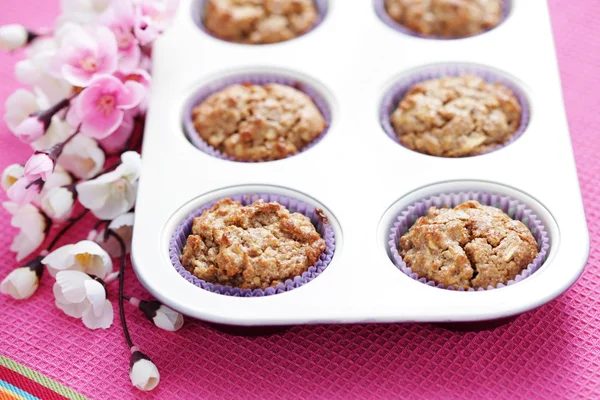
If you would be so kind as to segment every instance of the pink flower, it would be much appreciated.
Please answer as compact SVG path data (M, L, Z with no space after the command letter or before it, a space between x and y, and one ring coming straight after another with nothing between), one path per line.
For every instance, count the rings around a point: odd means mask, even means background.
M30 143L40 138L44 135L46 128L45 124L40 119L35 116L28 117L22 122L14 129L14 133L22 142L26 143Z
M167 27L177 8L178 0L164 0L162 1L147 1L141 4L136 7L136 21L134 31L135 36L143 46L147 45L154 41Z
M124 114L123 121L116 131L107 137L98 141L104 151L109 154L116 154L124 150L128 142L134 131L135 124L133 114L130 110Z
M134 70L128 74L124 74L116 73L115 75L124 82L133 81L139 83L146 89L146 93L148 94L150 90L151 81L151 77L149 73L143 69L139 68ZM146 95L135 111L141 113L145 113L148 107L149 96Z
M89 87L83 90L76 99L73 107L67 117L70 123L75 126L81 125L81 132L85 135L97 139L106 138L117 130L123 121L125 112L137 106L145 96L145 89L140 83L133 81L122 82L114 76L105 75L94 78Z
M107 28L103 26L98 26L88 31L79 25L72 25L64 34L62 45L51 62L50 69L51 74L57 77L62 77L74 86L85 87L97 76L103 74L112 74L117 68L117 45L114 34Z
M34 181L41 178L45 182L49 176L54 170L55 162L48 153L42 152L36 152L30 158L25 165L24 174L30 181Z
M125 0L120 0L113 3L107 10L103 16L103 24L110 28L116 39L118 51L118 67L120 71L127 73L138 67L141 57L141 50L138 41L133 33L135 22L134 9L131 1Z
M40 178L35 180L31 180L25 176L15 182L7 191L7 195L10 200L19 205L23 205L32 203L39 195L43 187L44 181Z

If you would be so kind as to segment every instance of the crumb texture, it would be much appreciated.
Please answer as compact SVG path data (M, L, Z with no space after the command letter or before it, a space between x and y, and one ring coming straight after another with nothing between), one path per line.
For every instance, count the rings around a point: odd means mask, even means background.
M448 38L459 38L474 35L490 29L498 25L502 17L503 7L503 0L385 0L385 8L390 17L400 24L417 33L424 35L430 35Z
M392 113L390 120L400 142L410 149L429 155L449 157L460 157L478 155L492 150L499 145L504 144L514 136L520 126L522 109L519 102L512 91L501 83L489 83L475 75L463 75L424 81L413 86L400 101L396 110Z
M203 21L207 30L217 37L227 41L250 44L264 44L280 42L292 39L310 30L318 20L318 11L313 0L207 0Z
M264 85L248 84L235 84L213 94L192 110L192 117L195 129L202 139L221 152L240 161L265 161L281 159L298 152L318 137L326 127L325 119L310 97L303 92L290 86L272 83Z
M326 248L325 241L316 230L309 218L299 213L291 213L283 206L275 202L268 203L259 200L247 206L227 198L220 201L193 221L192 235L189 235L181 256L182 266L199 278L212 283L247 289L264 289L300 275L316 263Z
M535 259L538 254L538 246L531 232L521 221L511 219L508 215L498 208L482 205L476 201L468 201L452 209L431 207L426 216L420 217L410 229L400 238L399 252L406 264L419 276L455 288L486 288L490 285L494 287L499 283L506 284L509 280L513 279Z

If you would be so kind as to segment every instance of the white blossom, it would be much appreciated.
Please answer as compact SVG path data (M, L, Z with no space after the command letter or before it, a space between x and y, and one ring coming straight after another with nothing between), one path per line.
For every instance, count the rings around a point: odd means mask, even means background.
M1 181L2 188L6 191L13 185L16 181L24 176L24 166L17 164L11 164L5 168L2 174Z
M139 154L132 151L124 153L121 157L122 163L113 171L105 174L95 179L86 181L78 184L76 188L79 200L82 205L90 210L94 215L100 219L112 219L130 210L134 205L137 193L137 189L141 166L141 160Z
M85 326L91 329L96 329L100 328L105 329L111 326L113 321L114 315L112 304L106 299L106 291L102 283L85 273L80 271L71 270L69 271L59 271L56 275L56 282L53 288L56 306L62 310L65 314L75 318L81 318Z
M66 144L61 155L58 159L58 164L79 178L88 179L99 173L102 169L106 158L104 153L95 140L81 134L77 134L70 142Z
M130 253L133 230L134 218L134 212L130 212L119 216L109 223L108 229L112 231L122 239L126 248L126 253ZM106 236L106 230L103 229L98 233L95 236L93 240L103 248L113 257L119 257L121 254L121 246L117 239L110 235Z
M25 46L28 42L29 34L25 27L21 25L15 24L6 25L0 26L0 50L10 51L11 50L16 50Z
M20 300L26 299L32 296L38 288L39 282L43 272L43 266L41 263L41 257L37 257L24 265L14 270L4 279L0 285L0 292L9 295L15 299Z
M4 202L2 206L12 215L11 224L14 227L19 228L19 232L14 239L10 248L11 251L17 252L17 261L21 260L29 255L41 245L46 237L46 233L49 228L49 221L38 208L31 204L27 204L20 206L13 202Z
M88 240L84 240L74 244L66 245L55 250L46 256L42 261L52 276L56 276L59 271L72 270L78 271L93 275L103 279L112 272L112 261L108 253L97 244Z

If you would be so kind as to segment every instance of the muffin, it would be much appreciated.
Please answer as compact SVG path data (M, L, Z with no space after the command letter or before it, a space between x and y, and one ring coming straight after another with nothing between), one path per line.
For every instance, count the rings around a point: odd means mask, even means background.
M451 286L455 288L474 289L494 287L500 283L506 284L532 263L538 255L538 245L530 230L520 221L511 219L508 215L498 208L482 205L476 201L468 201L451 209L431 207L426 215L419 218L399 240L399 253L406 265L420 277L424 277L446 287Z
M240 161L267 161L281 159L296 153L320 136L326 127L325 119L310 97L301 91L289 86L274 83L259 85L249 84L235 84L213 94L192 110L192 120L196 131L203 140L225 155Z
M192 232L188 237L180 258L183 267L198 278L215 284L246 289L264 289L301 275L317 262L326 248L325 241L316 230L308 217L299 213L291 213L283 206L276 202L265 203L262 199L244 207L240 202L227 198L217 202L213 207L205 211L193 221Z
M264 44L280 42L292 39L305 33L313 27L318 20L319 12L312 0L206 0L206 6L203 19L204 26L211 34L226 41L250 44Z
M471 36L493 28L500 23L503 13L503 0L385 0L385 8L390 17L395 21L418 34L448 38L457 38Z
M477 155L488 152L510 140L520 128L522 110L520 103L511 90L501 83L489 83L477 76L471 75L454 76L420 82L409 89L391 115L390 121L400 142L406 147L424 154L447 157L460 157Z

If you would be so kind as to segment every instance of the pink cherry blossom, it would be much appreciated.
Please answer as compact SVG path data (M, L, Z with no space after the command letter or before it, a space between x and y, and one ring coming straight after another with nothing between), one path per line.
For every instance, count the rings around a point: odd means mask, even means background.
M97 76L103 74L112 74L117 68L117 43L114 35L107 27L99 26L87 30L77 25L71 25L64 35L61 46L51 62L50 71L54 76L63 78L74 86L85 87Z
M153 41L166 29L177 8L178 0L165 0L161 1L146 1L136 7L136 21L134 31L135 36L143 46L150 44Z
M135 22L135 17L133 5L130 0L122 0L113 3L111 7L107 9L102 19L103 23L112 31L116 39L118 50L118 70L127 73L138 67L141 57L141 51L138 40L133 33Z
M34 181L41 178L45 182L49 176L54 170L55 164L55 160L52 159L48 153L42 152L35 152L30 158L25 165L24 174L30 181Z
M43 136L45 132L46 128L45 124L39 119L35 116L28 117L22 122L14 129L14 133L22 142L26 143L30 143L35 141Z
M15 182L7 191L7 195L10 200L19 205L29 204L36 200L40 193L43 187L44 182L41 178L34 180L29 179L28 177L24 176Z
M127 111L124 115L123 121L116 131L107 137L99 141L99 143L105 152L109 154L115 154L124 150L132 134L133 134L135 125L132 111Z
M105 75L94 78L88 87L80 93L67 117L70 123L75 126L81 125L81 132L85 135L97 139L106 138L117 130L123 121L125 112L139 105L144 96L146 91L140 83L133 81L122 82L114 76Z
M140 83L145 89L147 94L149 93L150 89L151 81L151 77L149 73L143 69L139 68L134 70L127 74L118 73L114 74L123 82L132 81ZM134 113L144 113L147 111L149 99L150 96L146 95L138 106L134 111Z

